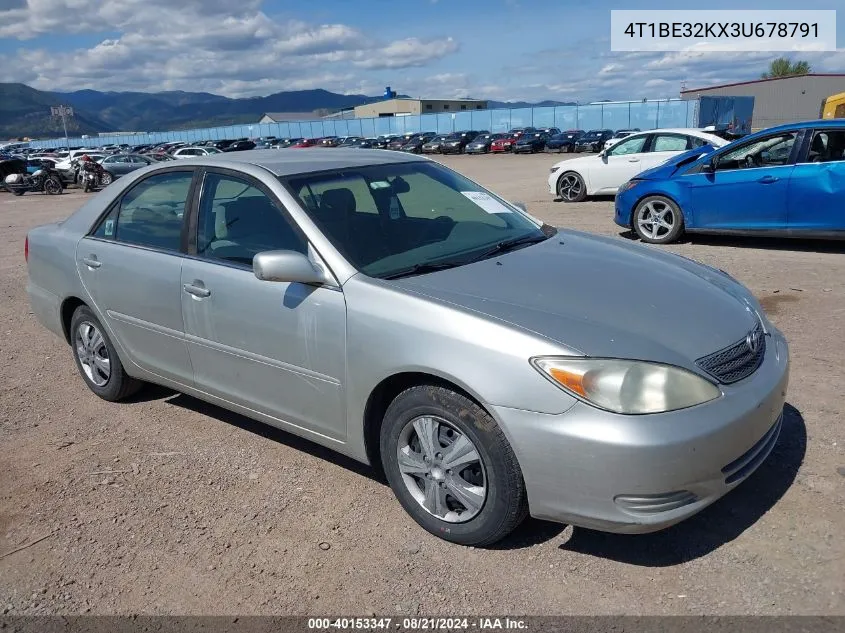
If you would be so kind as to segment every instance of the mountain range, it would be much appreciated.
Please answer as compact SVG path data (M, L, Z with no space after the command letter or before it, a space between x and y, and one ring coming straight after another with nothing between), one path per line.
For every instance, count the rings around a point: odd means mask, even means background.
M120 131L152 132L258 122L264 112L298 112L333 111L375 101L382 98L358 94L346 95L319 89L275 93L264 97L231 98L204 92L169 91L152 93L136 92L103 92L89 89L70 92L44 92L21 83L0 83L0 138L41 137L55 137L63 135L62 122L50 116L50 107L61 104L73 107L75 115L67 119L68 134L72 136ZM490 108L568 105L562 102L546 101L538 103L488 101Z

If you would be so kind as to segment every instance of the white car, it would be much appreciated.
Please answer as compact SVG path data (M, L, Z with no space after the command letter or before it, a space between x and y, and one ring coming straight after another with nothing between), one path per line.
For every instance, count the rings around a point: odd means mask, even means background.
M177 159L184 159L193 157L197 157L221 153L217 148L211 147L185 147L175 150L172 154L172 156Z
M548 180L550 193L558 196L565 202L580 202L590 195L614 195L620 186L642 171L656 166L680 153L708 144L716 148L726 145L729 141L697 129L686 128L652 130L634 133L596 155L586 156L558 162L551 168Z

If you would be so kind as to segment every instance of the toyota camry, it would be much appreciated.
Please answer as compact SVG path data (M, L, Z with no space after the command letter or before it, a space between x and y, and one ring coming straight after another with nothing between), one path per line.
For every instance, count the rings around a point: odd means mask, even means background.
M95 196L65 221L30 230L25 247L31 308L41 323L68 343L83 383L108 402L124 400L148 382L163 385L299 435L382 470L402 507L427 531L459 544L489 545L507 536L527 515L612 532L649 532L688 518L741 483L767 456L778 439L788 378L788 346L750 292L726 273L651 247L547 226L494 193L426 157L393 152L319 148L311 150L247 151L174 161L131 172Z

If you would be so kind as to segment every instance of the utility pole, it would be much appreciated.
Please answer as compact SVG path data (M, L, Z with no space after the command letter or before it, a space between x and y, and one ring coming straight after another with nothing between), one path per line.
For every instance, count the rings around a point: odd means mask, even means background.
M62 105L51 107L51 115L54 117L60 117L63 123L64 135L66 143L66 149L69 149L69 142L66 123L66 118L75 116L74 115L73 107Z

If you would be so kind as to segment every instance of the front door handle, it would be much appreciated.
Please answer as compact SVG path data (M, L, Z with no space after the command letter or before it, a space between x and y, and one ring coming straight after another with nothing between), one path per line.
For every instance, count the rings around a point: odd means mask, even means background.
M98 268L102 265L94 254L92 254L87 257L82 258L82 262L87 266L92 269Z
M758 180L759 183L766 184L770 184L778 181L780 179L779 178L772 176L764 176Z
M627 160L629 161L627 162L640 162L640 159L633 158L631 158Z
M211 292L210 290L206 288L197 279L192 283L187 283L183 285L184 291L196 297L203 298L210 296Z

